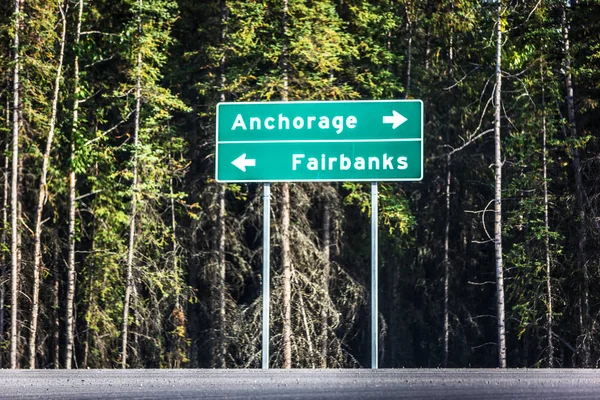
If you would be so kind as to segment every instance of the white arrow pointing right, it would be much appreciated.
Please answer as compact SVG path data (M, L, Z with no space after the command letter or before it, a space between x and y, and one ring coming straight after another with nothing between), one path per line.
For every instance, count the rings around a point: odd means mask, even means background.
M246 172L246 167L252 166L256 166L256 159L246 159L246 153L244 153L233 161L232 160L232 164L244 172Z
M406 118L395 110L392 111L393 115L391 116L383 116L383 123L386 124L392 124L392 129L395 129L402 124L407 121L407 118Z

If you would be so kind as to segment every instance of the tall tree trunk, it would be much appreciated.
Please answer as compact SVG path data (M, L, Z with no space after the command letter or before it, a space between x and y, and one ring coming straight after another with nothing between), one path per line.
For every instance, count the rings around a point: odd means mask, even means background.
M502 209L501 205L502 195L502 170L501 147L501 128L500 124L501 116L501 91L502 75L501 65L502 31L501 22L502 2L498 1L496 28L497 43L496 52L496 85L494 95L495 110L494 129L495 157L495 178L494 229L495 258L496 284L498 335L498 359L500 368L506 368L505 316L504 286L503 271L502 244Z
M171 216L171 227L172 233L171 238L172 242L173 262L173 269L177 274L177 280L180 276L178 258L178 252L179 248L177 238L176 227L177 229L175 208L174 183L173 175L171 175L169 182ZM171 349L171 368L181 368L182 357L180 350L179 343L181 343L181 339L178 334L173 334L174 342ZM185 320L185 314L180 302L180 291L178 287L175 293L175 297L174 314L177 313L177 316L181 315L181 317L173 320L177 327L181 327ZM171 146L169 158L171 161L172 157L172 146Z
M413 36L412 38L413 33L412 22L407 18L407 32L408 36L407 61L406 84L405 93L405 99L409 98L411 86L412 62L412 48Z
M52 302L52 306L54 315L53 348L54 346L53 363L54 369L60 369L60 304L59 300L60 280L59 281L60 275L58 264L60 248L58 243L56 243L55 248L53 274Z
M121 362L122 368L127 368L127 350L128 328L128 322L131 297L133 286L133 261L135 241L136 220L136 216L138 197L138 155L141 102L141 78L142 56L141 49L138 49L137 55L136 74L135 108L134 125L133 160L133 174L132 189L131 212L129 222L129 239L127 259L126 284L125 298L123 307L122 338L122 357ZM141 34L141 24L142 0L138 0L138 34Z
M314 357L314 347L312 342L310 329L307 316L306 309L302 294L299 292L299 303L301 312L303 327L304 327L306 339L308 347L308 359L310 363L311 368L315 368Z
M591 367L591 347L590 343L591 339L589 295L589 274L587 265L586 246L587 240L585 203L586 205L586 194L583 185L583 180L581 166L581 156L578 146L572 147L572 162L576 188L575 192L578 216L577 227L578 247L578 266L582 274L580 286L581 292L581 311L580 311L582 350L583 354L582 367ZM572 76L572 65L570 53L570 46L569 33L570 29L567 17L567 9L569 1L566 0L562 8L562 24L565 64L564 68L565 72L566 101L567 105L568 121L570 129L570 135L572 139L576 139L578 135L575 116L574 95Z
M4 176L3 186L2 209L2 226L1 245L8 249L7 237L8 239L7 230L9 224L8 215L9 171L9 155L11 145L7 139L4 150L6 155L4 159L3 178ZM0 259L3 263L0 267L0 275L1 279L0 286L0 348L4 349L4 330L6 293L6 287L4 277L7 276L8 271L6 267L8 264L8 257L7 253L4 249L0 255ZM6 126L7 132L10 131L11 125L10 102L10 98L7 94L6 103ZM0 352L0 369L4 366L3 361L2 352ZM10 82L7 78L7 86L10 86Z
M225 184L219 184L218 191L218 232L217 237L218 271L217 275L218 307L217 313L218 317L217 326L218 337L216 349L216 365L220 368L226 368L226 352L227 346L225 333L226 331L226 287L225 282L226 278L225 237L226 232L225 217L226 212L225 193Z
M291 265L290 242L290 192L289 185L287 182L282 184L282 223L281 227L282 231L282 258L283 280L283 306L284 310L283 321L283 355L284 357L283 368L290 369L292 365L291 336L292 335L291 314ZM283 0L282 25L282 36L284 41L283 45L281 58L283 87L282 96L282 101L288 101L288 87L289 83L288 60L288 45L286 36L287 32L287 24L288 0Z
M449 322L449 289L450 271L449 248L450 223L451 219L450 215L451 195L451 185L452 173L451 169L452 159L450 153L450 148L448 146L446 160L446 176L445 199L445 212L446 216L444 234L444 293L443 316L443 359L442 363L443 367L448 367L449 351L449 333L450 329ZM448 71L448 75L452 81L453 71L453 33L451 30L450 37ZM449 125L446 129L446 144L450 146L450 134L449 130L451 115L451 107L448 116Z
M4 278L8 272L6 266L8 263L8 259L6 251L2 250L0 257L2 263L0 266L0 293L0 348L4 349L4 328L5 314L4 310L6 298L6 288ZM4 159L4 167L3 172L4 180L3 184L2 211L2 227L1 244L5 249L7 246L8 208L8 180L9 158L7 155ZM6 114L7 133L10 129L10 99L7 95ZM8 155L10 146L7 140L5 147L5 154ZM2 351L0 351L0 369L4 366L3 362Z
M89 351L89 346L91 334L91 330L88 324L85 334L85 339L83 345L83 358L81 363L82 369L88 369ZM92 290L94 283L94 273L92 268L88 281L88 287L89 289L87 299L87 306L89 307L93 304L94 298L94 291ZM91 251L94 252L96 251L95 242L92 242Z
M327 306L330 302L330 296L329 289L331 270L330 254L331 240L331 207L329 199L325 197L324 201L323 220L323 246L322 250L324 263L322 280L323 300L323 306L321 314L320 361L320 368L327 368L328 360L328 354L329 342L328 338L329 324L329 311Z
M450 271L449 248L450 222L450 218L451 174L451 157L448 153L446 160L446 176L445 199L445 208L446 216L444 234L444 281L443 318L443 359L442 363L443 367L448 367L449 351L449 334L450 330L449 321L449 289Z
M82 18L83 14L83 0L79 0L76 32L74 46L75 50L74 67L74 89L73 118L71 136L71 160L69 170L69 230L67 288L66 323L65 327L66 335L65 369L71 369L74 345L74 333L75 321L74 304L76 280L75 257L75 235L76 213L76 174L74 166L75 162L76 141L79 127L78 125L79 121L78 115L79 109L79 78L79 62L78 49L80 42Z
M282 255L283 277L283 305L284 309L283 322L283 349L284 361L283 368L287 369L291 368L292 364L291 337L292 333L291 316L291 265L290 242L290 194L289 185L287 182L282 184Z
M18 276L20 269L18 253L18 184L19 150L19 117L20 111L19 88L19 73L20 65L19 48L20 14L20 0L15 0L14 45L14 59L13 84L12 149L11 188L11 336L10 365L12 370L18 368L17 357L18 359L17 349L18 333L17 329L18 321Z
M40 277L40 267L42 263L41 241L43 208L47 198L47 176L56 120L58 100L62 75L62 71L64 52L66 37L66 18L61 1L58 6L61 17L62 30L61 34L59 56L52 102L51 116L46 146L43 157L43 161L38 192L38 198L35 221L34 246L33 283L32 305L29 335L29 368L34 370L36 359L36 341L39 307Z
M547 316L547 320L548 360L548 367L553 369L554 359L553 332L553 314L551 274L550 246L549 233L549 217L548 194L547 169L547 133L545 103L544 70L544 62L540 62L541 91L542 97L541 101L542 121L542 157L543 179L544 222L544 242L546 274Z
M76 280L75 275L75 235L76 213L76 174L71 163L69 174L69 207L68 238L68 260L66 306L66 319L65 330L66 334L65 357L65 369L71 369L74 344L74 324L75 326L74 304ZM71 145L71 159L73 162L75 155L75 145L73 141ZM75 103L79 102L76 98ZM73 122L76 123L75 117Z
M425 60L424 67L425 71L429 71L430 66L431 50L431 26L429 23L427 26L426 34L425 55Z
M226 260L225 255L226 247L226 239L225 241L226 229L225 219L226 211L226 204L225 200L226 188L226 184L218 184L218 189L217 199L218 203L217 234L217 263L218 267L216 285L218 291L217 330L218 336L215 353L215 364L220 368L226 368L226 352L227 346L225 333L226 329ZM224 49L220 64L220 79L219 84L220 94L219 99L222 103L226 100L225 89L226 80L225 73L225 68L226 59ZM226 34L226 25L228 12L225 0L221 0L221 45L223 49L225 48Z

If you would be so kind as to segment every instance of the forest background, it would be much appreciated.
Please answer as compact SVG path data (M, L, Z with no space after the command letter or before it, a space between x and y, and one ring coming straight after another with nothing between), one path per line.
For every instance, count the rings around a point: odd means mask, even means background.
M262 184L217 184L214 180L215 110L219 101L423 99L425 114L425 175L421 182L379 184L380 262L380 367L596 367L600 361L600 237L599 196L600 1L526 0L500 2L411 0L0 0L0 155L1 182L0 361L3 368L98 368L261 367ZM280 183L272 185L271 367L350 368L370 365L369 298L370 272L369 185L360 183Z

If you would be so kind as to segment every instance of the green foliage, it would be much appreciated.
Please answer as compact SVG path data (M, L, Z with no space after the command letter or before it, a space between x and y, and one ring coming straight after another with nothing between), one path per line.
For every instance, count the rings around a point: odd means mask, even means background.
M391 6L387 1L371 1L358 0L347 2L342 8L342 15L348 22L348 31L352 33L355 38L354 60L350 68L352 81L356 84L357 90L365 97L376 99L396 98L403 89L399 67L404 59L404 55L398 51L398 41L402 37L398 34L403 23L400 12L400 6L395 3Z
M450 366L495 367L496 322L493 284L494 245L491 241L494 145L490 136L495 65L493 35L495 6L472 1L290 0L285 17L281 0L122 0L111 2L85 2L81 41L75 46L76 7L68 2L66 52L44 214L40 339L54 337L56 318L63 318L68 230L68 171L77 173L76 302L76 356L79 367L113 368L119 364L129 228L133 198L137 202L133 306L130 316L132 367L214 367L217 333L225 332L227 367L259 367L260 352L261 238L262 190L257 184L217 184L214 180L214 117L218 101L320 100L421 98L425 105L425 175L421 183L379 183L379 197L382 366L440 366L445 266L449 269ZM581 366L583 308L588 299L590 327L598 323L600 296L592 289L598 285L598 167L600 9L597 1L503 2L502 108L504 263L510 366L544 366L547 355L548 283L552 288L556 366ZM294 367L320 366L320 337L326 332L328 366L349 367L369 365L368 303L371 206L369 184L348 182L327 184L291 184L291 216ZM61 1L22 1L20 38L20 180L21 292L32 290L32 227L42 155L46 142L58 59ZM0 132L2 184L8 189L11 152L13 3L0 1ZM272 186L272 298L281 296L281 207L279 183ZM273 302L273 366L281 363L282 303ZM576 126L571 126L566 105L565 72L573 74ZM39 340L38 365L53 366L52 340ZM567 72L562 20L563 6L569 23L570 65ZM225 227L225 282L220 282L221 265L218 255L222 222ZM138 146L134 145L137 78L141 86ZM0 250L8 257L10 236L7 221L2 222ZM215 315L221 293L225 299L225 326ZM74 56L80 60L79 91L74 95ZM600 340L591 334L591 358L599 358ZM330 230L330 260L324 258L323 233ZM79 105L79 117L71 138L74 101ZM542 117L546 121L547 151L542 151ZM445 229L449 229L448 264L445 258ZM331 212L330 226L324 227L324 207ZM20 316L24 335L29 319L26 311ZM449 211L446 215L446 184L450 178ZM134 159L137 164L138 187L133 188ZM6 341L1 342L0 356L7 358ZM544 203L545 186L548 198L548 228ZM330 271L328 287L323 282L325 267ZM31 307L25 295L18 307ZM221 219L221 195L226 205ZM54 298L56 275L59 299Z
M379 210L378 219L386 229L391 236L396 231L401 235L406 235L416 225L416 219L412 214L406 197L404 197L402 192L397 192L394 184L380 184L378 192ZM371 197L368 189L368 185L359 183L346 182L341 185L348 192L344 199L344 205L357 205L362 213L367 213L370 217L371 211Z

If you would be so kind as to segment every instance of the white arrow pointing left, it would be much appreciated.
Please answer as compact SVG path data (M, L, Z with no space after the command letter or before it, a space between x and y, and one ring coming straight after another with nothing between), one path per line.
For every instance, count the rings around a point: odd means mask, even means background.
M393 115L391 116L383 116L383 123L386 124L392 124L392 129L395 129L402 124L407 121L407 118L402 115L396 111L394 110L392 111Z
M246 167L255 166L256 166L256 159L247 159L246 157L246 153L244 153L233 161L232 160L232 164L244 172L246 172Z

